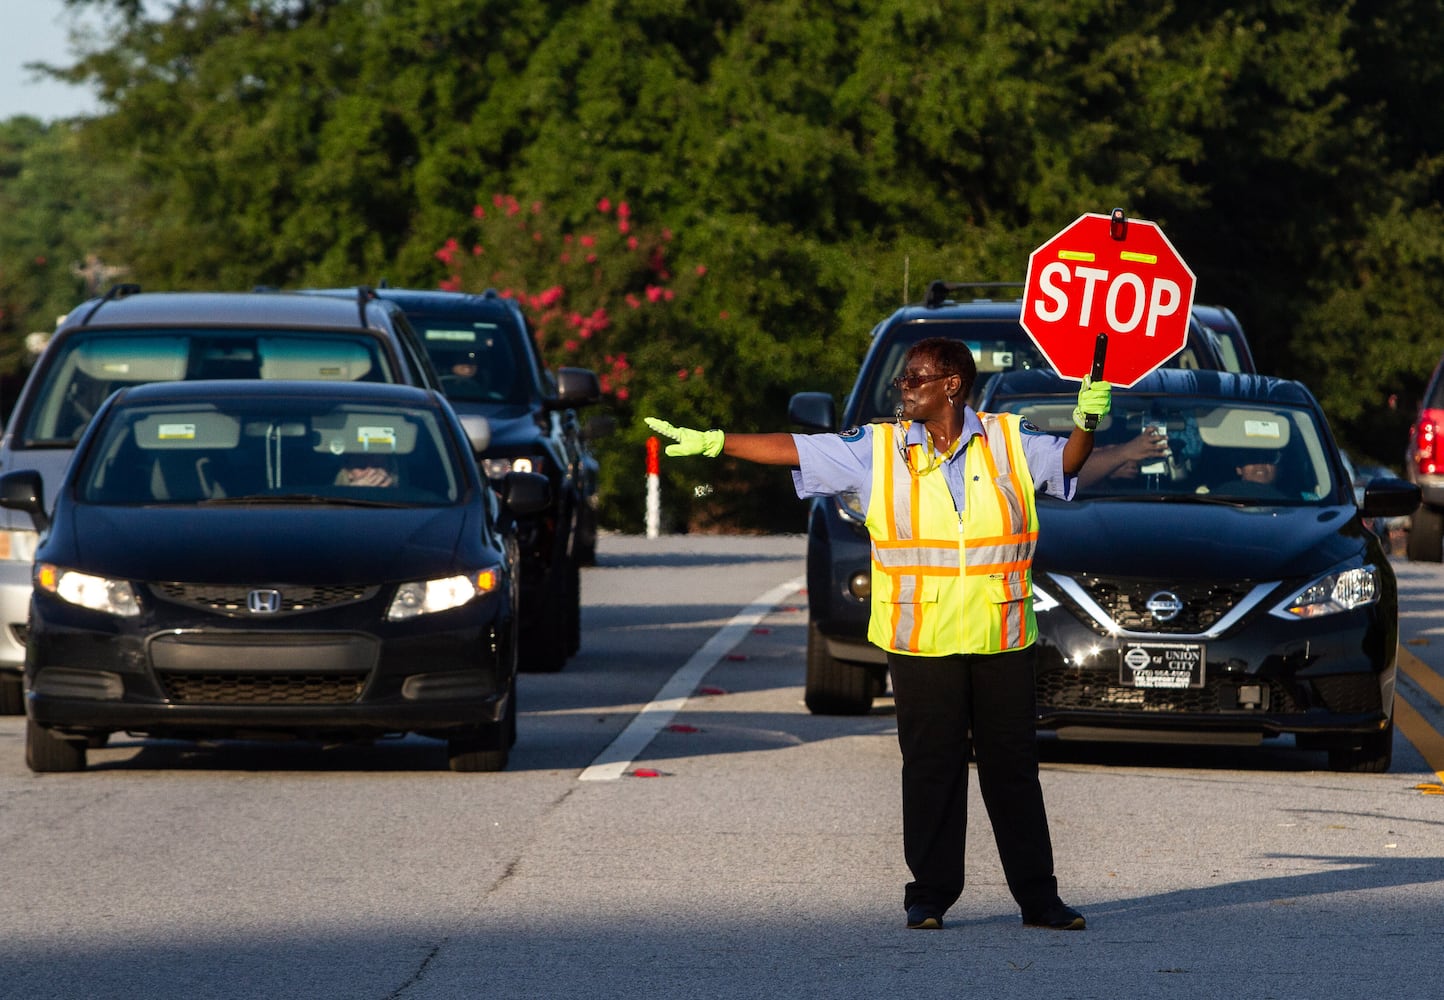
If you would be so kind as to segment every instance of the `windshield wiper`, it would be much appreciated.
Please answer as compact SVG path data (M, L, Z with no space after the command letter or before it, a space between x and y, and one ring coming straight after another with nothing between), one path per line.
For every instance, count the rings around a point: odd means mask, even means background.
M197 501L197 505L308 505L398 508L410 506L399 502L321 495L310 493L293 493L289 494L253 494L231 497L206 498Z

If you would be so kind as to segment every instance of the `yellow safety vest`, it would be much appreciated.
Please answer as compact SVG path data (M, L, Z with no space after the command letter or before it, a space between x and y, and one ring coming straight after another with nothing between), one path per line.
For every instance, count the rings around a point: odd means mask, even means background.
M983 437L967 444L964 455L965 511L957 512L939 461L928 462L929 446L905 444L910 422L874 426L872 492L865 522L872 540L872 598L868 640L886 650L927 656L995 652L1025 648L1037 638L1031 583L1031 564L1037 538L1034 485L1021 445L1020 418L1010 414L981 414Z

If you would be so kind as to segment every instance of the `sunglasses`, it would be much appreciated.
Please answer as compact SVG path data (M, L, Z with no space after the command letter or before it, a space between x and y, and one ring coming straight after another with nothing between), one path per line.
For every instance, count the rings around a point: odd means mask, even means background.
M889 385L896 389L903 389L914 390L925 384L948 377L956 373L943 373L932 375L905 375L894 378Z

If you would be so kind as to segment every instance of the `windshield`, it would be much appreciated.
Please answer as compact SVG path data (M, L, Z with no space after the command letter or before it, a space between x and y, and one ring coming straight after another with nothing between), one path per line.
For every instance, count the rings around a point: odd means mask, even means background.
M516 356L514 338L496 322L411 314L411 323L421 333L429 356L441 379L443 389L448 398L460 402L478 402L525 403L529 400L528 369L524 361Z
M1189 497L1260 504L1303 505L1343 503L1328 440L1309 409L1241 401L1114 393L1110 412L1099 422L1094 451L1079 478L1078 497L1138 496ZM1062 435L1072 433L1075 399L1054 397L1004 400L995 408L1020 414L1043 430Z
M117 389L146 382L243 378L394 382L396 378L378 340L373 335L336 333L321 335L301 331L176 329L160 331L118 331L111 329L72 334L57 345L55 356L48 361L43 383L30 404L23 428L21 445L74 444L105 397Z
M113 505L247 501L274 499L395 505L437 505L454 503L466 488L450 441L431 410L286 397L282 399L235 399L212 404L126 405L111 411L103 433L75 473L78 496L84 502Z

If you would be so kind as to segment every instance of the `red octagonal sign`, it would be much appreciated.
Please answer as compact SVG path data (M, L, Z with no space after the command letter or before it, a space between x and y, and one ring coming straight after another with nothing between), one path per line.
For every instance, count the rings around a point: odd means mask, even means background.
M1194 274L1154 222L1124 219L1120 209L1111 215L1084 214L1030 254L1020 323L1057 371L1066 377L1081 379L1092 369L1096 337L1100 332L1108 335L1104 379L1118 386L1131 386L1186 346L1195 286Z

